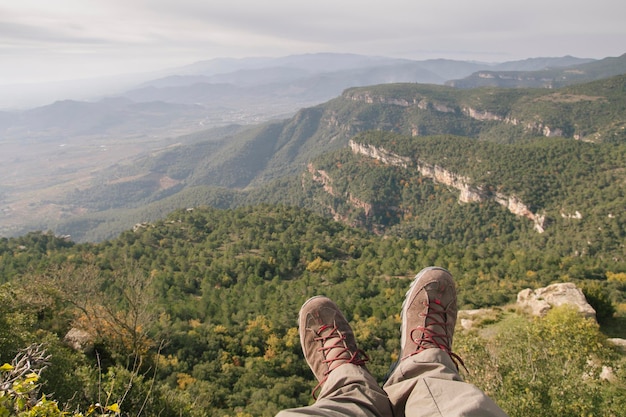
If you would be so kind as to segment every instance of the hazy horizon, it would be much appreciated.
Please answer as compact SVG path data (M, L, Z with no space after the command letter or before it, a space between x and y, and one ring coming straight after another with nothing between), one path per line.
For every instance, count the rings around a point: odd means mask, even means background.
M53 98L81 98L96 94L98 89L114 91L150 72L157 72L215 58L278 57L301 54L329 52L421 60L442 58L455 60L499 63L537 57L557 57L570 56L596 59L623 55L626 42L626 27L622 21L626 11L626 3L615 0L599 0L592 3L557 0L550 2L530 0L514 10L495 0L433 2L428 4L411 0L395 0L365 5L358 0L328 1L306 3L283 0L214 2L153 0L122 1L74 0L23 0L0 5L0 108L17 108L27 106L32 94ZM70 84L77 90L59 95ZM96 79L102 86L89 84Z
M146 82L171 75L182 75L178 70L201 63L230 58L226 57L217 57L211 59L189 62L177 67L170 67L133 73L123 73L106 76L96 76L54 81L43 81L30 83L0 84L0 111L6 111L23 110L46 105L61 100L82 100L91 101L121 94ZM252 57L234 58L238 60L255 59L276 59L300 56L322 54L329 54L329 52L315 52L302 54L293 54L275 57ZM522 61L526 59L559 58L567 56L565 54L560 56L532 56L515 60L485 62L481 63L494 65L514 61ZM481 62L481 61L444 58L429 58L415 61L426 61L430 59L445 59L462 62ZM393 58L380 56L356 54L351 55L366 57ZM343 54L330 52L330 54L343 55L350 55L350 53ZM574 57L578 58L589 58L587 57ZM602 59L607 57L594 58Z
M151 0L122 1L72 0L23 0L0 5L0 85L62 81L155 71L221 57L240 58L258 56L274 57L317 52L353 53L420 60L438 58L487 62L502 62L535 57L552 57L571 56L596 59L623 54L626 41L626 27L622 22L626 9L626 3L615 0L599 0L592 3L557 0L550 2L530 0L513 10L494 0L478 0L470 3L460 0L427 4L410 0L394 0L365 6L362 2L354 0L335 1L323 0L313 3L270 0L260 3L249 0L214 2Z

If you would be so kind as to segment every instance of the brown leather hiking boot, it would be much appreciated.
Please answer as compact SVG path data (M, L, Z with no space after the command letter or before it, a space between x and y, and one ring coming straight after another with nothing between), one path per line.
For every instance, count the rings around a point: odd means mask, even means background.
M355 338L352 330L346 319L334 302L323 296L317 296L311 298L304 303L299 312L299 331L300 339L305 358L319 383L312 392L314 398L316 392L327 379L329 374L339 366L348 363L363 366L369 358L363 351L357 348Z
M424 269L417 274L408 291L402 306L401 351L401 360L431 348L441 349L448 353L455 363L459 362L464 366L460 357L451 351L454 330L457 317L457 309L455 285L452 276L447 270L437 267L430 267Z

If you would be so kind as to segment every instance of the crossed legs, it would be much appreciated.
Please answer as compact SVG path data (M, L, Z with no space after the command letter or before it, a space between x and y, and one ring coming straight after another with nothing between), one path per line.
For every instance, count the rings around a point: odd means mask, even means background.
M451 349L457 313L456 292L454 282L449 272L439 267L429 267L421 271L413 281L402 306L401 355L399 360L382 389L366 368L367 355L357 347L352 329L336 304L326 297L319 296L311 298L302 306L299 316L300 339L305 357L319 383L314 392L320 389L316 402L311 406L280 411L278 417L301 416L365 416L369 417L484 416L506 417L505 413L488 397L474 385L463 382L458 372L458 365L464 366L462 360Z

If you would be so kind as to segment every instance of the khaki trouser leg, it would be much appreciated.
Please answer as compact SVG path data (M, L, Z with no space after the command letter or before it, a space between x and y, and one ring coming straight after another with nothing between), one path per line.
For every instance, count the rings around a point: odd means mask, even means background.
M312 406L285 410L278 413L277 417L304 416L319 416L392 417L391 406L385 393L371 375L365 368L351 364L344 364L332 371L323 386L317 401Z
M445 417L465 416L506 417L506 415L490 398L474 385L463 382L456 369L455 365L447 353L439 349L427 349L420 353L401 361L383 387L389 397L396 417L428 417L432 416Z

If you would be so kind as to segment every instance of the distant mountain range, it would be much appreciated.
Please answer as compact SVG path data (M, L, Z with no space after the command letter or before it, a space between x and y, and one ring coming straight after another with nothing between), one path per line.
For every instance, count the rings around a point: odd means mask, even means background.
M312 54L275 58L219 59L201 62L169 71L171 75L144 82L118 96L92 102L65 100L31 110L7 112L0 112L0 134L5 138L15 139L64 135L99 134L135 134L140 130L178 131L188 125L211 126L232 123L256 123L274 118L287 117L299 109L321 103L339 95L344 89L352 87L401 82L436 84L450 83L467 89L475 78L482 81L480 74L492 74L490 79L505 79L496 77L501 71L544 71L548 68L569 68L570 73L577 72L575 82L583 82L619 74L625 66L626 56L596 61L571 57L555 58L540 58L496 64L487 64L439 59L435 60L417 61L343 54ZM137 103L161 102L170 104L142 105ZM593 65L594 71L585 69L585 64ZM468 77L466 81L450 81ZM608 66L612 71L600 70ZM583 70L576 69L582 64Z
M57 231L80 239L97 240L116 234L136 223L158 219L175 208L211 205L223 208L262 202L305 206L332 217L382 233L393 230L410 236L446 238L437 218L447 212L450 220L458 217L477 220L475 227L483 228L490 218L501 218L509 233L547 233L566 247L567 238L552 235L566 219L585 218L575 225L581 239L594 228L626 228L626 220L619 207L626 202L621 186L625 180L623 169L626 164L626 74L604 80L554 90L520 89L485 89L461 90L445 86L414 84L392 84L348 89L340 96L324 104L300 110L293 118L246 128L234 126L180 138L180 145L119 165L103 172L91 186L54 202L68 205L68 212L85 212L89 215L71 218L58 224ZM447 230L450 237L457 238L468 226ZM475 231L470 236L505 232L485 228L483 234ZM612 238L606 238L613 251L620 245ZM470 204L456 206L458 200Z
M626 62L626 54L619 57L612 57L601 60L582 63L576 58L572 58L571 62L567 65L567 56L558 66L553 62L547 62L542 59L534 60L529 60L529 68L523 69L523 65L502 65L500 69L484 70L478 71L460 80L454 80L446 82L447 85L459 88L493 87L514 88L557 88L623 74L624 62ZM544 62L544 68L539 69L537 64Z
M595 61L570 57L535 59L495 65L444 60L414 61L346 55L320 54L271 59L214 60L180 68L178 73L146 82L123 94L94 102L64 101L26 111L0 113L0 140L3 147L0 190L0 234L13 235L34 229L51 229L79 240L101 240L139 223L156 219L177 208L207 204L226 208L260 201L316 207L320 212L354 222L355 204L370 208L357 222L380 232L403 223L403 216L380 214L382 209L371 198L376 182L358 191L348 191L352 178L332 179L345 192L334 195L323 188L331 186L313 179L321 175L315 161L345 152L351 139L367 131L386 131L414 139L451 135L494 144L500 153L508 145L533 142L532 155L540 151L542 140L589 142L601 148L624 144L626 123L625 76L606 76L626 71L626 56ZM577 75L572 86L561 88L464 88L455 88L450 80L465 78L468 83L480 73L500 74L515 68L529 75L534 69L543 74L547 67ZM535 215L546 209L554 219L555 202L527 189L514 189L517 196L532 196L524 202ZM356 169L362 163L348 158L339 165ZM456 165L450 173L473 179L474 173L460 174ZM304 188L302 175L306 175L311 185ZM463 159L465 151L459 150L453 157ZM496 190L504 184L489 183Z

